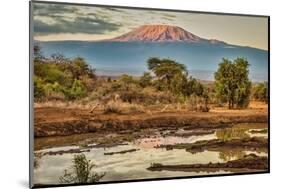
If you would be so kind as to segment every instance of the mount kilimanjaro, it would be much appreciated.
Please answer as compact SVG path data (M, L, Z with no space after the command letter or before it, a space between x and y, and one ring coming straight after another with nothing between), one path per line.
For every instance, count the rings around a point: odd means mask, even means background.
M268 77L268 51L250 47L234 45L215 39L205 39L185 30L181 27L168 25L144 25L120 36L111 39L96 41L61 41L39 42L43 52L47 56L56 53L60 53L68 57L72 57L81 56L97 70L97 74L104 75L119 75L124 73L137 76L141 75L147 68L146 62L149 57L171 58L186 65L191 75L199 79L206 80L214 80L214 73L217 69L218 65L223 58L234 59L238 57L244 57L250 62L250 78L254 81L267 81Z
M154 42L179 42L198 43L204 43L221 44L225 44L227 43L218 40L212 39L210 40L202 38L187 31L182 28L177 26L165 25L144 25L131 31L118 37L114 38L108 41L127 42L133 41Z

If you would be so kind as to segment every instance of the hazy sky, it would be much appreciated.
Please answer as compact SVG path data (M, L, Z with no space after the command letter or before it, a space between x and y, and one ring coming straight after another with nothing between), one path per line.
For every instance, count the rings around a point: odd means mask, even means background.
M267 18L263 17L230 16L206 14L174 12L166 11L144 10L138 10L115 8L109 8L78 6L69 5L33 3L34 7L34 26L35 40L47 41L62 40L84 40L88 41L93 40L108 39L116 37L132 30L133 29L145 24L165 24L178 26L200 37L208 39L217 39L232 44L253 47L268 50L268 27Z

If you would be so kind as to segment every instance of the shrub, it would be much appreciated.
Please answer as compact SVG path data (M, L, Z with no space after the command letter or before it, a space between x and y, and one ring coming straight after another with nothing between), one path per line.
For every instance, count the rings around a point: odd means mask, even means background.
M79 80L80 80L83 85L84 85L87 90L88 91L92 91L95 87L95 82L96 84L95 80L94 80L87 75L82 75L84 76L80 76Z
M73 80L72 78L72 74L68 71L61 70L59 65L54 64L50 63L37 63L39 64L35 64L34 69L35 75L39 77L43 78L46 83L53 83L57 82L62 85L67 86L71 86Z
M64 87L63 87L57 82L56 82L53 84L49 83L45 84L43 88L44 88L44 93L47 100L64 100L65 98L64 91L65 91Z
M68 97L72 99L80 99L85 96L86 96L87 91L86 90L85 86L82 84L80 80L75 79L70 90L68 94L69 95Z
M34 50L35 51L34 68L35 79L34 80L34 96L36 100L56 98L63 99L65 95L69 100L80 99L84 97L88 91L92 91L95 86L96 75L95 77L95 70L91 68L91 66L86 63L84 59L79 57L72 59L66 59L63 55L55 54L48 58L44 57L40 53L40 47L36 46Z
M266 83L261 83L255 86L254 85L253 91L253 95L254 99L261 101L268 102L268 83L264 82Z
M40 100L45 97L44 83L43 83L42 79L38 77L34 77L34 96L35 100Z
M88 160L84 154L80 154L82 155L74 155L73 161L73 165L67 170L64 171L64 175L59 178L60 183L91 183L99 181L103 176L104 178L105 173L99 174L92 172L92 168L93 169L95 165L90 161L92 160Z
M140 86L144 88L150 86L152 81L152 77L150 73L148 72L144 72L143 76L140 77L139 82Z

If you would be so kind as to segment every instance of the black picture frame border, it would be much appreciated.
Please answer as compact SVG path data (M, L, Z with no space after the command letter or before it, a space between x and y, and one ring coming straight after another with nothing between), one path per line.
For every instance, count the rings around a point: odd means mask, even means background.
M94 4L65 2L50 1L30 0L29 3L29 188L50 188L57 187L80 186L96 185L105 184L133 183L137 182L158 181L164 181L181 179L204 178L219 177L232 176L249 175L266 174L270 173L270 138L270 96L271 92L270 83L270 15L246 14L237 13L217 12L187 10L169 9L157 8L139 7L127 6ZM34 168L33 164L34 156L34 125L33 121L34 117L33 98L33 35L33 16L32 5L33 3L48 4L54 4L67 5L95 7L116 8L138 10L164 11L169 12L176 12L189 13L214 15L231 16L259 17L268 19L268 170L264 171L245 173L230 173L207 175L181 176L162 178L136 179L125 180L115 181L104 181L92 183L66 184L55 184L33 185L33 174Z

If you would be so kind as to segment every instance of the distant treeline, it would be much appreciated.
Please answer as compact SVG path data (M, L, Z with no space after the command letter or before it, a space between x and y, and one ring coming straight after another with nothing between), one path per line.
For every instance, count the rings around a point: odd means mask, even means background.
M34 52L34 93L35 101L59 100L64 101L82 100L87 101L101 101L107 99L112 99L117 96L124 102L144 104L144 105L178 103L188 103L197 107L198 103L202 105L200 110L205 111L209 110L208 104L219 104L228 103L228 108L242 108L247 107L251 98L253 99L267 102L268 96L267 83L252 84L249 79L249 64L246 59L238 58L232 62L227 59L223 59L215 75L215 83L203 83L193 77L189 76L187 68L182 64L174 60L164 58L164 59L154 57L147 59L147 65L149 72L145 72L141 77L137 78L126 74L114 79L110 78L98 77L95 73L95 69L90 66L84 59L80 57L69 59L61 55L54 55L50 57L44 57L41 52L39 46L35 45Z

